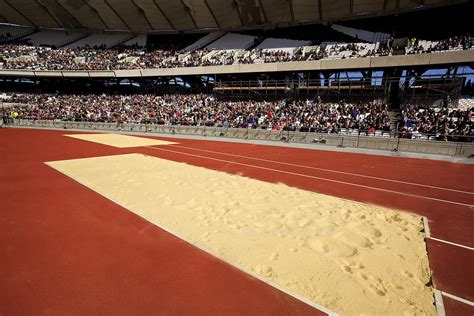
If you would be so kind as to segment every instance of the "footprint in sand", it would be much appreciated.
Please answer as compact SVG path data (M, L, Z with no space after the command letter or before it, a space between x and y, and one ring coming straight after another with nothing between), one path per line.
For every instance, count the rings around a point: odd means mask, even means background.
M364 248L367 247L371 246L372 244L368 239L360 234L356 233L352 231L343 229L344 230L342 230L335 234L335 238L351 246Z
M406 277L411 278L413 277L413 274L411 272L407 271L402 271L401 273Z
M319 253L326 254L334 257L343 258L351 257L357 253L357 248L349 245L341 241L331 237L311 237L306 240L306 245L311 249Z
M258 264L251 267L251 270L260 275L266 277L271 277L275 275L271 266L260 264Z
M381 232L377 229L366 223L357 223L353 224L349 224L348 226L362 235L370 239L373 239L381 237Z

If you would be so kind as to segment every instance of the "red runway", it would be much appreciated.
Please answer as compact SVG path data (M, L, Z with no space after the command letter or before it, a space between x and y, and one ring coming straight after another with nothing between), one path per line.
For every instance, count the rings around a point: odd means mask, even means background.
M42 162L137 152L271 182L280 182L303 189L412 212L428 217L432 237L442 240L428 240L428 249L435 287L439 290L472 302L474 298L473 250L474 242L473 223L474 188L472 182L474 166L429 160L400 158L234 143L178 139L180 145L121 149L61 136L63 131L16 129L1 129L0 134L0 196L2 203L1 229L0 314L81 314L88 313L141 314L145 313L240 314L321 314L317 310L225 264L185 243L48 167ZM455 299L443 297L447 315L474 313L474 308Z

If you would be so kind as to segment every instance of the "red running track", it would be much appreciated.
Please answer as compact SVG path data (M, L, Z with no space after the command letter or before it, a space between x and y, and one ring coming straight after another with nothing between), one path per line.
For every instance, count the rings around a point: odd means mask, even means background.
M83 249L94 248L103 243L104 234L119 239L105 243L100 249L80 260L72 260L70 269L62 281L74 285L69 280L76 271L84 271L84 263L95 272L90 278L91 284L81 284L81 288L94 291L85 301L102 298L97 291L112 286L110 297L116 298L124 291L123 280L109 280L116 270L127 276L130 268L133 273L127 279L134 291L149 297L144 291L154 290L154 297L161 296L170 283L172 292L199 279L196 284L206 284L197 291L192 287L179 311L189 311L186 307L199 297L202 306L196 310L204 312L225 311L271 313L276 311L311 312L308 307L188 246L91 192L73 181L67 179L45 167L41 162L131 152L137 152L250 177L271 182L280 182L303 189L413 212L429 217L431 236L472 247L474 243L472 229L474 196L471 182L474 166L436 161L333 152L247 144L179 139L180 145L155 148L143 148L119 149L63 137L61 131L1 130L0 144L5 152L2 156L2 166L9 174L5 182L13 183L6 195L7 202L22 206L20 210L32 218L42 217L48 228L65 231L53 236L45 236L46 231L36 232L46 241L55 245L67 243L69 247L60 247L63 251L75 244L75 238L63 240L62 233L68 236L75 230ZM473 266L472 251L444 243L433 251L429 241L430 263L433 270L434 282L438 289L472 301L473 289L469 285L473 275L469 268ZM191 280L183 280L178 272L179 277L170 279L171 272L187 268L201 257L206 267L211 263L228 269L221 273L246 280L248 288L242 294L224 277L217 279L209 274L192 275ZM19 221L25 217L15 212L10 216L18 218L4 228L0 226L3 231L11 232L20 250L30 237L36 242L35 234L19 234ZM185 265L174 267L174 260L180 260L180 253L174 250L176 245L166 247L169 266L163 267L163 258L153 252L172 242L194 254L192 262L186 254ZM97 270L102 261L85 263L88 259L99 260L102 254L107 255L104 264L124 260L128 265L112 266L105 279ZM7 270L11 273L20 266L17 261L24 261L25 252L6 254L12 258ZM176 301L159 299L166 306L150 301L147 308L156 303L156 310L172 308ZM151 266L155 265L161 273L150 275L143 265L143 259ZM46 249L34 247L36 251L26 254L42 260ZM207 306L202 296L222 302L222 306ZM120 297L122 305L119 311L133 303ZM267 300L256 299L261 291L268 292ZM153 287L152 279L161 280L163 288ZM72 293L66 297L64 307L71 306ZM40 287L52 288L48 281L43 279ZM48 192L47 196L54 197L52 201L45 200L42 189ZM27 175L41 171L34 181ZM453 260L459 273L451 273ZM26 292L11 297L28 297ZM12 288L20 280L10 280ZM135 296L143 296L137 293L132 299L143 302ZM105 218L113 218L112 222L105 223ZM60 260L58 251L53 258ZM437 187L417 186L412 183ZM102 281L95 285L94 278ZM235 304L229 305L230 296ZM44 264L43 269L48 269L48 264ZM123 286L114 286L114 281ZM61 212L65 204L69 207ZM143 240L147 236L154 240ZM35 276L41 274L28 271ZM140 283L146 276L148 281ZM26 227L29 233L33 227ZM138 267L144 267L138 274ZM20 174L15 171L22 167ZM404 183L383 180L396 180ZM277 301L277 307L271 298Z
M47 166L42 162L85 157L119 154L128 151L64 137L57 131L2 129L0 133L0 197L1 203L0 232L0 315L70 315L103 314L107 315L160 314L242 315L297 314L319 315L319 311L218 260L182 241Z

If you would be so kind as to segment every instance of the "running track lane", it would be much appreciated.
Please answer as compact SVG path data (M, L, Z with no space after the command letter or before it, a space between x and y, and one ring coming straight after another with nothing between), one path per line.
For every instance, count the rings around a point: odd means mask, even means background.
M218 260L171 235L47 166L42 162L47 161L120 154L128 151L93 143L77 141L64 137L57 131L0 129L0 198L2 202L0 222L0 258L0 315L35 314L63 315L73 312L77 314L114 314L119 315L142 314L254 314L300 314L317 315L322 313Z
M459 247L454 246L434 240L428 238L427 244L430 262L430 266L433 272L433 279L435 287L443 291L457 296L470 301L474 301L474 273L472 273L472 269L474 261L474 251L469 251ZM466 263L470 263L470 266L466 266ZM451 282L451 280L456 280L456 282Z

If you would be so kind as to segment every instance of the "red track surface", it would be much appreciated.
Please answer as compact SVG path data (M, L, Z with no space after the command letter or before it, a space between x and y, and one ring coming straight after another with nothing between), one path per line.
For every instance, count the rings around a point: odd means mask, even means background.
M342 153L246 144L178 139L180 145L155 148L137 148L121 149L64 137L62 131L0 129L0 196L2 203L0 256L0 314L77 313L129 313L271 314L293 314L316 313L314 309L219 261L170 235L43 164L48 161L137 152L250 177L271 182L280 182L303 189L414 212L428 217L433 237L473 247L474 208L451 203L474 204L474 195L463 193L398 183L220 154L226 153L415 183L473 192L472 178L474 166L435 161ZM474 262L471 250L430 240L429 251L435 286L440 290L470 300L474 297L472 266ZM446 310L453 315L467 307L448 301ZM407 195L352 185L348 183L401 192ZM213 151L217 153L198 151L190 148ZM428 200L423 196L447 201Z

